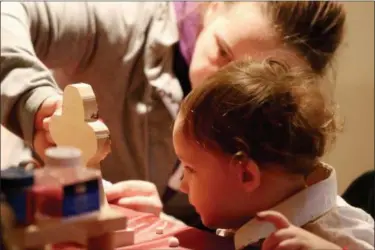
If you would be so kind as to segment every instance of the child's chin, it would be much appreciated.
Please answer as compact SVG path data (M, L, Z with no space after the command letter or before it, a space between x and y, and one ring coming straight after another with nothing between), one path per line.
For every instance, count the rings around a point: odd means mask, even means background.
M208 228L213 229L222 228L222 224L220 222L219 218L214 218L211 216L201 216L202 223Z

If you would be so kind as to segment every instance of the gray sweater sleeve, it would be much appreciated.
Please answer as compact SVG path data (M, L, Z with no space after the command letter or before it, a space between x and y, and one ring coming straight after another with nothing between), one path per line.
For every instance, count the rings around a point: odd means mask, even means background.
M41 103L48 97L61 93L61 91L53 78L49 68L60 68L68 71L83 70L89 65L95 51L95 37L102 34L96 33L96 8L101 7L85 2L56 3L40 2L8 3L1 2L1 9L1 124L22 138L28 143L32 143L34 131L34 117Z

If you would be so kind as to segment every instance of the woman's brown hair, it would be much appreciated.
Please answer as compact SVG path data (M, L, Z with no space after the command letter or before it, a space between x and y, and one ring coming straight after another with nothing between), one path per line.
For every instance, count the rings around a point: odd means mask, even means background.
M271 25L283 44L288 47L294 49L297 54L307 62L314 72L323 75L328 67L332 62L337 51L342 42L344 33L346 14L343 4L335 1L268 1L258 3L265 16L270 20ZM204 15L209 4L209 2L200 3L200 12ZM229 1L225 3L229 9L243 2L233 2Z
M290 69L284 64L271 59L264 60L260 63L248 59L228 64L191 92L183 102L179 114L183 130L186 136L205 148L213 150L219 150L229 155L235 155L240 152L244 154L261 166L267 164L278 164L295 173L307 174L314 168L320 157L324 154L329 143L335 139L335 135L338 128L335 117L335 107L331 99L324 95L319 82L321 78L311 71L294 68Z
M270 18L282 40L285 44L296 49L297 53L307 61L315 72L321 74L325 73L326 68L332 61L336 52L343 40L344 28L346 17L346 13L343 4L335 1L270 1L265 3L265 7L266 13Z

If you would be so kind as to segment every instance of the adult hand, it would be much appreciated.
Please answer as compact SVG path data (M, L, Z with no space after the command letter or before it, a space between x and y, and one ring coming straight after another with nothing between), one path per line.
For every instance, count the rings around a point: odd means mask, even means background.
M35 128L35 132L33 142L33 146L34 150L43 161L45 160L45 150L50 147L55 145L49 132L49 124L51 116L57 112L61 112L62 104L62 95L55 95L57 96L52 96L46 99L41 105L35 116L35 123L34 121Z
M161 200L156 187L153 183L145 181L137 180L130 180L126 181L123 181L104 188L107 199L109 203L142 212L150 213L159 216L161 211L163 207Z
M257 220L263 221L271 223L276 227L276 231L269 236L262 244L262 250L314 250L312 249L318 250L322 249L333 250L338 250L343 249L338 246L303 229L295 226L291 224L285 216L280 213L273 211L265 211L257 214Z

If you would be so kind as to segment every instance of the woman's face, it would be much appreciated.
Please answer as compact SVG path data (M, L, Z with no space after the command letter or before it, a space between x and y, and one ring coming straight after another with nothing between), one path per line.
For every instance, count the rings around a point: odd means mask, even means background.
M267 57L276 55L279 57L286 53L291 55L290 51L282 47L282 43L273 28L266 15L262 12L261 3L249 2L236 3L230 7L224 2L216 2L210 4L203 19L203 28L197 39L195 49L190 67L190 76L192 87L197 86L207 77L229 62L246 57L250 57L261 60Z

